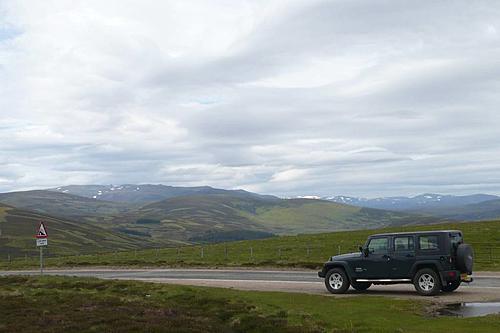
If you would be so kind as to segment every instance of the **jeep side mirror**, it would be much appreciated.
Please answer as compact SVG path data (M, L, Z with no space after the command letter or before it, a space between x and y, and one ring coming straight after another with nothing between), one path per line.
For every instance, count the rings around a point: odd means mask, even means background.
M363 248L363 251L362 251L365 257L368 257L370 252L368 246L367 248Z
M363 252L363 247L361 246L359 246L359 250L362 254Z

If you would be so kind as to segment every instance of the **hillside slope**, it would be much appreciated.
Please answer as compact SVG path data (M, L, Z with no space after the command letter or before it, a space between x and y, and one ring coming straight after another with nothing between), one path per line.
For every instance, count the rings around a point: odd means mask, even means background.
M49 238L49 242L48 253L52 254L65 255L84 254L116 250L124 250L151 246L146 240L140 239L118 234L108 230L95 226L62 219L23 210L0 204L0 227L1 231L0 240L0 253L14 256L18 256L22 254L33 254L37 252L34 236L40 221L44 221L47 227Z
M22 209L33 211L44 214L72 219L94 221L125 213L130 210L139 206L129 204L105 201L98 200L75 195L44 190L35 190L31 191L0 193L0 203Z

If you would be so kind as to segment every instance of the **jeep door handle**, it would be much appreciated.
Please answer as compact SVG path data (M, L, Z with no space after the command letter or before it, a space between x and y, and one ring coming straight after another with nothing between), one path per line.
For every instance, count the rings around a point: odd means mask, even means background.
M381 257L387 259L387 261L391 260L391 257L387 255L384 255Z
M411 254L407 254L406 256L407 258L411 258L415 256Z

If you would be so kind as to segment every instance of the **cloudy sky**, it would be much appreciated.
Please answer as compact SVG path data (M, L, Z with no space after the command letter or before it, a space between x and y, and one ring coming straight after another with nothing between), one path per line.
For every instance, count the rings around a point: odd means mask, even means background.
M173 185L209 185L226 188L238 188L284 196L345 194L363 196L410 195L426 192L462 194L480 192L500 194L500 1L376 1L372 0L290 1L202 1L0 0L0 192L72 184L163 183Z

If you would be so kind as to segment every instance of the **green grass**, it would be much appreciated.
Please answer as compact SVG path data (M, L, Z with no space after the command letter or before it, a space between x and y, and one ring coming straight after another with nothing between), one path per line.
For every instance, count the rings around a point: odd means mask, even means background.
M320 267L331 255L356 251L358 246L364 243L368 235L379 232L448 229L461 229L464 233L465 241L473 245L476 255L475 270L500 270L500 221L474 222L405 227L395 227L382 229L328 233L308 235L288 236L259 240L233 242L199 246L187 246L183 247L116 252L103 254L47 258L47 267L86 266L127 266L162 267L203 266L207 267L228 266L240 266L291 267L314 268ZM26 260L22 257L9 263L3 258L0 262L0 269L12 269L37 266L39 261L35 258Z
M239 291L228 289L192 287L129 281L113 281L88 278L52 277L27 277L14 276L0 278L0 312L2 316L0 323L0 332L199 332L438 332L449 331L458 332L498 332L500 328L500 315L472 318L435 317L429 310L431 303L427 301L411 301L379 297L361 296L336 298L327 296L274 292Z

